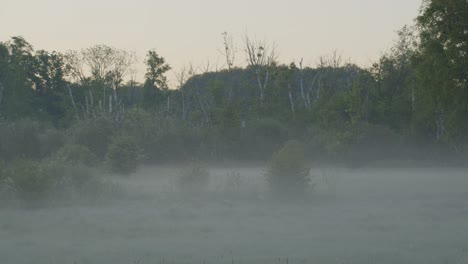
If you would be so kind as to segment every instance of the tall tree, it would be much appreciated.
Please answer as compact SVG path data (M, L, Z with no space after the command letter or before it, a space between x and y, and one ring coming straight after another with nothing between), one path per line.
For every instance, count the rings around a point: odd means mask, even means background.
M159 104L165 99L166 99L162 92L168 90L167 78L164 74L171 69L170 65L166 63L165 58L161 56L154 50L149 50L145 61L147 68L145 76L144 93L143 103L145 107L150 108L155 108Z
M429 131L433 133L437 141L446 141L459 150L463 141L467 141L468 129L468 11L468 2L464 0L424 0L421 13L417 20L417 24L420 30L421 52L418 62L418 73L420 84L420 89L424 89L416 103L416 107L422 110L419 114L419 123L427 123Z

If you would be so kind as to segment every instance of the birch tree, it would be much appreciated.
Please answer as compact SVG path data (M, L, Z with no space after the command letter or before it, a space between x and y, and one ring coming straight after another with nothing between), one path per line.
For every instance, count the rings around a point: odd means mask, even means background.
M251 38L246 34L244 37L245 53L248 65L251 67L255 74L259 96L260 107L264 105L265 95L271 76L271 71L275 63L276 57L277 56L275 46L273 45L267 45L265 41L258 41Z

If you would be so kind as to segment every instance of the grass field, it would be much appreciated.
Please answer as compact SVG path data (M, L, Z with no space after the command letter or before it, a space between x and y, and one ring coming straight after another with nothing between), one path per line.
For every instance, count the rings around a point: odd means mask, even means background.
M254 167L230 168L212 168L208 192L202 195L191 196L178 192L175 180L180 170L166 167L145 167L127 179L117 179L126 193L121 197L95 204L56 205L33 209L7 207L0 209L0 264L45 264L66 263L75 264L192 263L206 264L225 263L412 263L468 263L468 171L461 168L373 168L366 169L318 168L311 170L318 187L303 201L276 203L269 198L262 168ZM240 173L234 178L228 178L228 172Z

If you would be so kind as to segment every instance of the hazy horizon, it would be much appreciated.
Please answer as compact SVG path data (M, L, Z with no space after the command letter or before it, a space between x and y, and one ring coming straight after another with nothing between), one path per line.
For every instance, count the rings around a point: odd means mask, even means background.
M236 65L244 65L245 58L242 52L242 38L245 33L276 44L280 62L286 63L303 58L306 65L314 65L318 57L337 50L353 62L363 66L368 66L384 52L389 49L396 38L396 31L406 24L412 24L421 4L420 0L402 0L390 1L378 0L326 1L328 2L298 0L287 2L258 1L254 3L244 0L238 1L234 4L226 1L204 0L195 2L183 1L160 1L138 0L132 2L124 1L96 1L86 0L78 2L70 0L20 1L6 0L0 10L0 23L9 25L0 32L0 41L7 41L10 37L18 35L25 37L36 49L63 51L85 48L95 44L105 44L118 48L136 52L139 60L137 68L138 74L137 79L141 81L145 70L143 63L145 54L149 49L155 49L176 71L186 64L201 65L209 59L212 65L218 64L219 69L223 66L224 62L219 50L222 46L222 32L226 31L233 35L237 48L241 51L237 54ZM171 71L168 76L171 81L174 75Z

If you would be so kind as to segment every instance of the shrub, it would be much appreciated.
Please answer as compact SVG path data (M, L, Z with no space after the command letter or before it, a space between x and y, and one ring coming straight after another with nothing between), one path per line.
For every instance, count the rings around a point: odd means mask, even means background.
M9 180L4 162L1 159L0 162L0 198L4 198L4 196L8 194L10 190L11 186L11 184Z
M307 167L304 154L304 148L300 142L296 141L288 141L279 151L274 154L266 174L270 189L275 196L280 197L298 197L304 195L309 185L309 176L310 168Z
M45 172L50 178L55 180L51 193L55 198L68 199L79 197L96 198L105 188L105 184L103 180L97 176L93 169L82 164L64 162L60 160L43 161L43 167Z
M244 159L261 159L278 149L279 146L287 140L288 136L288 131L284 125L279 121L269 118L252 121L242 132L239 147L237 151L236 151L239 158Z
M97 164L97 156L93 153L85 146L74 144L67 144L58 150L56 154L54 155L54 159L58 160L65 163L78 164L89 166L93 166Z
M0 123L0 138L2 139L0 142L0 156L7 161L11 161L21 157L30 158L40 158L41 154L41 146L39 136L41 132L41 128L39 122L25 119L10 123L4 122Z
M131 173L136 171L138 163L139 157L139 153L137 145L131 137L121 135L113 138L108 151L107 157L109 165L112 171L121 174L127 175Z
M38 162L24 159L20 159L13 162L6 173L11 182L11 188L15 194L17 196L22 199L30 201L43 199L47 197L55 183L56 179L52 178L50 174L46 173L45 168Z
M41 157L46 157L51 155L64 146L65 142L65 137L64 132L56 129L50 128L42 132L39 136Z
M99 159L104 158L105 154L107 153L110 142L114 132L114 127L111 119L105 116L94 119L88 121L90 122L80 122L70 129L74 136L74 143L88 147Z
M182 171L178 179L178 185L180 190L189 194L193 194L200 193L206 190L207 186L208 186L209 180L210 175L208 169L202 163L198 162L193 162L183 171Z
M6 171L2 181L0 179L0 190L11 197L15 197L21 200L29 203L33 202L36 203L44 201L64 201L78 198L95 199L105 195L113 194L116 189L114 184L105 181L96 175L94 170L81 164L75 164L56 159L50 159L39 162L24 159L20 159L13 162Z

